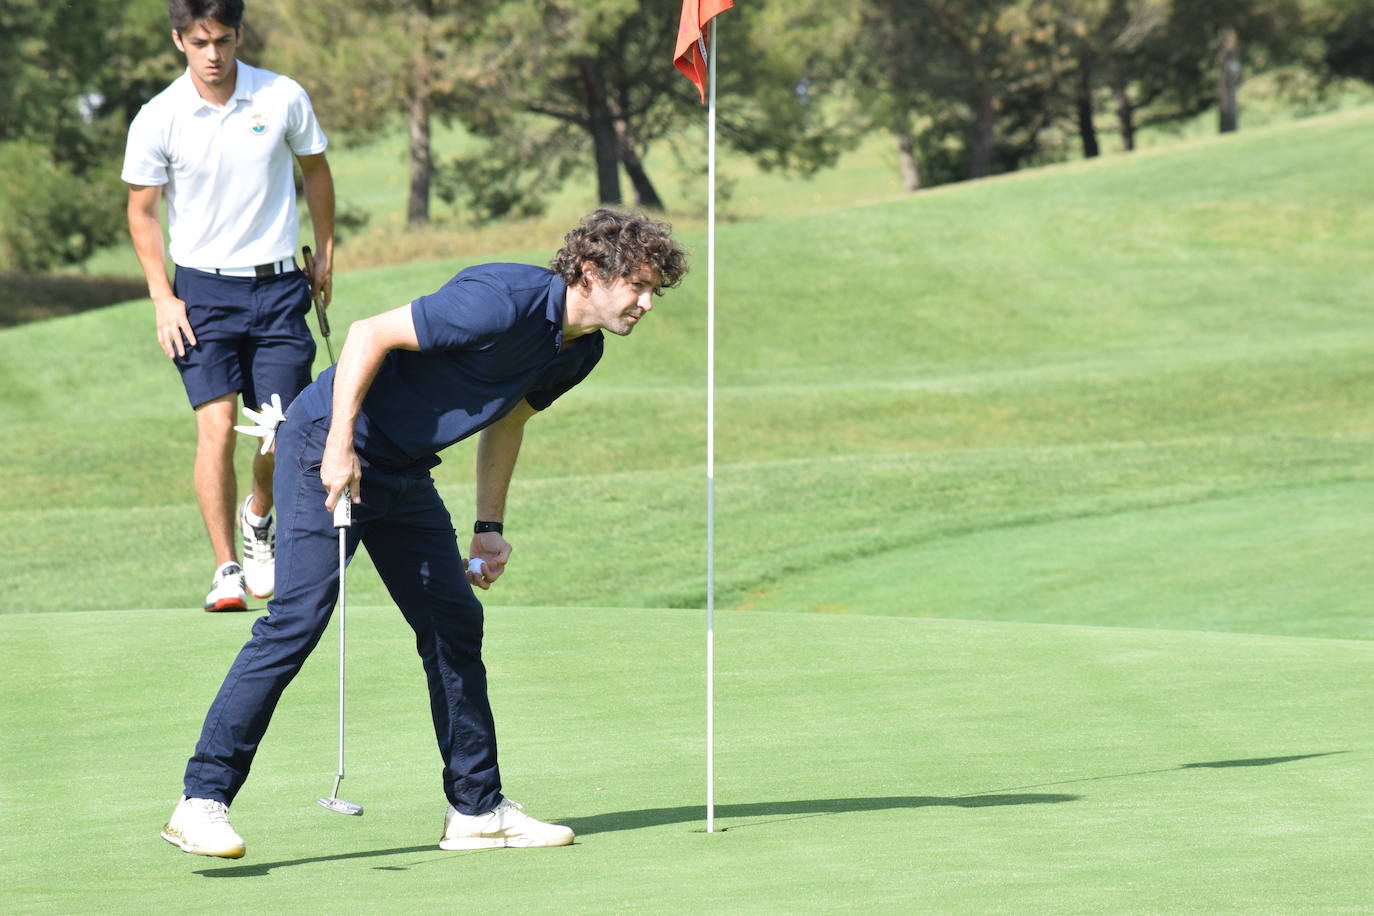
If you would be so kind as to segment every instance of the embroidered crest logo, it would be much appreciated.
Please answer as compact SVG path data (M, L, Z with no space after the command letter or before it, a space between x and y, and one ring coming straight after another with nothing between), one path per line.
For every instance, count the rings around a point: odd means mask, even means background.
M268 126L263 120L263 115L255 113L251 116L252 120L249 128L252 133L256 135L262 135L268 130Z

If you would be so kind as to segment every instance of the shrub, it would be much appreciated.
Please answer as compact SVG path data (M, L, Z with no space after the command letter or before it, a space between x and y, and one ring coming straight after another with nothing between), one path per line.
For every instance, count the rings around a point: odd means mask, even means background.
M85 176L77 174L69 165L54 163L45 147L25 141L0 143L0 174L6 177L0 185L0 260L11 269L36 272L83 261L97 248L115 241L124 230L124 186L118 180L117 164L101 162Z

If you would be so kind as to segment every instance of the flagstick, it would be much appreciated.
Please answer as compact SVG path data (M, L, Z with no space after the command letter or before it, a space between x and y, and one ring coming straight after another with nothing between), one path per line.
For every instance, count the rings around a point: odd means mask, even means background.
M707 366L707 636L706 643L707 767L706 807L707 833L714 833L714 540L715 364L715 221L716 186L716 24L714 17L710 23L710 48L708 59L709 102L708 121L708 242L707 265L707 331L708 343Z

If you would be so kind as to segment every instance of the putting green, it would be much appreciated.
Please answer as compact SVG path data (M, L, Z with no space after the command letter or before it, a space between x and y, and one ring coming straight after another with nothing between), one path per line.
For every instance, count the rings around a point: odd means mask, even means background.
M1276 487L1245 495L993 528L843 563L843 575L830 568L795 576L752 602L761 609L804 609L835 613L889 613L907 616L972 617L1032 622L1153 627L1374 639L1366 591L1352 590L1352 582L1374 587L1367 547L1374 532L1371 517L1352 508L1374 502L1374 482L1340 481L1319 486ZM865 583L858 607L852 595L854 581Z
M1368 905L1373 852L1361 841L1374 814L1368 710L1374 702L1374 644L1359 641L977 621L726 612L717 620L717 835L704 830L703 614L688 611L500 608L489 612L488 654L508 792L538 816L570 823L580 836L572 849L446 853L436 848L443 805L423 686L409 632L391 607L350 608L349 771L340 794L367 807L361 819L328 813L313 803L331 787L335 764L335 645L332 630L285 697L233 816L249 850L239 862L185 856L158 838L205 709L252 618L167 611L0 616L0 725L4 736L0 849L7 866L0 904L7 912L290 911L370 912L470 907L526 912L972 912L1351 911Z

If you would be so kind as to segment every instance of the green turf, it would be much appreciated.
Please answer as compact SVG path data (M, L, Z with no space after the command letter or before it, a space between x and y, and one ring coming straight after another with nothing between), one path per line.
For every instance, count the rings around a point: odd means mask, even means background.
M918 550L840 562L837 568L820 569L797 575L752 603L755 608L792 609L803 606L834 614L871 613L875 607L888 614L925 617L962 617L1113 626L1126 619L1143 626L1374 639L1367 590L1358 586L1369 582L1368 517L1354 508L1374 502L1374 484L1365 482L1302 487L1067 519L1013 524L919 545Z
M149 612L0 616L3 643L25 647L0 672L0 726L6 735L0 850L7 864L2 900L8 912L401 912L457 906L523 912L1271 912L1356 910L1368 904L1370 780L1374 773L1365 709L1374 701L1369 642L981 622L728 613L718 619L718 835L705 835L701 616L684 612L580 608L504 608L489 615L488 653L508 791L536 813L571 824L580 835L572 849L445 854L435 846L443 807L423 685L408 633L394 609L356 606L350 616L349 770L340 795L366 806L359 820L323 811L312 802L331 788L335 759L333 630L286 696L234 814L249 856L236 862L186 856L157 838L207 702L249 619Z
M0 522L0 853L6 864L0 907L14 912L228 908L256 912L435 908L464 893L524 911L1355 912L1368 907L1371 759L1364 715L1374 692L1367 553L1373 496L1374 176L1363 166L1374 109L1368 109L1112 161L1074 164L867 206L721 228L716 465L720 836L703 836L702 614L705 564L704 236L687 232L699 266L575 393L531 424L507 515L515 562L489 598L490 654L508 786L516 798L579 829L578 846L544 853L443 854L434 847L442 805L418 668L405 630L364 557L351 573L352 763L343 794L369 806L359 822L314 807L333 776L335 658L330 635L287 696L234 818L251 845L241 864L187 858L156 839L208 701L254 615L205 616L195 610L211 570L190 492L191 418L172 370L152 344L146 302L0 331L0 476L9 484ZM465 261L340 274L335 328L434 288ZM460 526L471 508L471 448L456 447L436 473Z
M1372 479L1370 389L1374 286L1374 178L1359 165L1374 111L1365 110L1113 162L1079 164L941 191L909 200L775 222L722 227L718 313L719 600L726 605L818 609L809 582L835 562L904 566L916 547L987 530L1017 529L1205 503L1225 506L1282 490L1336 488ZM206 577L190 490L191 422L173 372L150 342L144 302L0 332L0 420L11 435L0 450L0 469L17 495L0 512L0 552L24 560L0 567L0 611L182 606ZM683 289L669 292L635 338L610 341L607 358L590 381L532 426L512 495L511 520L520 561L493 601L521 605L700 606L703 599L704 401L703 238L688 233L698 266ZM436 287L463 261L349 273L339 281L336 327ZM131 550L106 553L107 586L97 592L68 574L95 545L133 533L162 561L151 567ZM460 519L469 513L471 450L455 448L437 474ZM850 603L870 613L909 613L905 598L877 587L850 594ZM1310 635L1369 636L1368 624L1342 611L1343 630L1314 620ZM1272 614L1240 606L1224 628L1271 630ZM1072 564L1075 552L1048 540L1046 563ZM1118 623L1149 626L1156 612L1135 614L1123 603ZM360 575L361 599L384 600L376 580ZM591 550L573 532L614 532ZM1279 559L1286 542L1276 535L1258 546ZM1273 626L1272 632L1302 631L1300 619ZM515 252L511 257L542 261L548 252ZM1349 535L1370 531L1353 516Z

